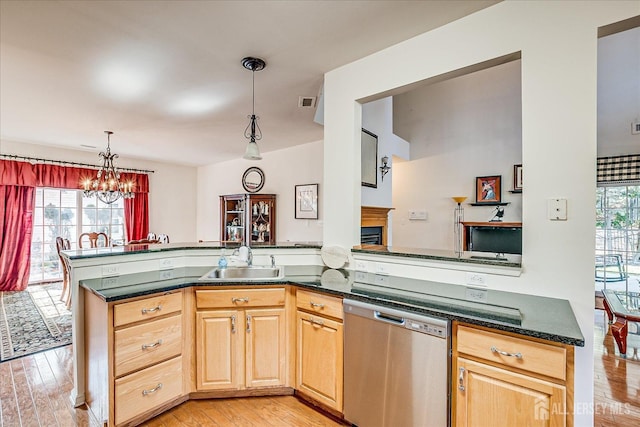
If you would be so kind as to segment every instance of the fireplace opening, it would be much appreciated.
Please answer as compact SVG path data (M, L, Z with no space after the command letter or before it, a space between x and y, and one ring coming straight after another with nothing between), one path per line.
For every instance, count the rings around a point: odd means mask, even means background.
M371 226L369 227L361 227L361 244L378 245L382 245L383 227L379 226Z

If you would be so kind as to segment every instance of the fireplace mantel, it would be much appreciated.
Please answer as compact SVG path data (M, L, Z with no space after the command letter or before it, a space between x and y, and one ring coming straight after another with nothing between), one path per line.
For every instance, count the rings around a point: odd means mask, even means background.
M382 227L382 245L387 247L388 223L388 215L389 211L395 208L385 207L361 206L361 227Z

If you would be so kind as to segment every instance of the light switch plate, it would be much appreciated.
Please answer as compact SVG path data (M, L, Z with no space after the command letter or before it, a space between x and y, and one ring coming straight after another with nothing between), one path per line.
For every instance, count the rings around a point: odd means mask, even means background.
M409 210L408 212L408 216L409 220L423 220L423 221L427 219L427 214L426 210L417 210L413 209L415 210Z

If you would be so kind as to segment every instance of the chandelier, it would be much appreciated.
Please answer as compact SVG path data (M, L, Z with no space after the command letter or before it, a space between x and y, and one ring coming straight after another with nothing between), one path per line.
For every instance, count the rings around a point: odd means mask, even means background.
M244 133L246 137L249 141L243 158L250 160L262 160L256 141L262 139L262 134L257 122L258 118L255 114L255 71L262 71L266 66L265 61L259 58L245 57L242 61L242 65L248 70L252 71L253 86L252 87L252 114L247 117L251 120Z
M83 180L83 186L84 190L83 193L85 197L90 197L97 196L99 200L106 204L112 204L120 198L134 198L133 187L133 182L121 182L119 173L114 164L114 160L119 157L118 154L111 154L110 147L110 136L114 133L111 131L104 131L107 135L108 142L106 152L100 152L99 156L102 160L102 164L97 173L96 178Z

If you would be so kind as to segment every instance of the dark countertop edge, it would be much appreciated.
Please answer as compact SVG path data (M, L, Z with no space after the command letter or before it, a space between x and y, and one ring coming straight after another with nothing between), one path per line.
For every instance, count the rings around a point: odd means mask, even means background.
M344 292L337 290L319 287L316 283L310 282L283 280L264 282L199 282L195 279L188 279L182 283L111 297L106 297L95 290L81 283L82 287L107 303L119 301L126 299L192 287L241 286L246 287L272 285L293 285L318 292L370 303L376 303L403 310L447 319L453 321L454 320L498 330L574 346L585 347L584 337L576 337L566 336L533 330L495 320L493 321L472 316L458 315L457 314L399 302L388 299L367 297L367 296Z
M97 258L115 256L123 256L136 254L166 252L184 250L221 249L237 249L240 245L208 243L163 244L157 244L149 245L147 244L133 245L128 246L126 251L122 251L123 246L118 246L111 248L106 248L79 250L61 251L62 255L71 260ZM285 242L271 245L261 244L255 244L250 247L253 249L321 249L322 243L293 243Z
M409 249L405 250L392 250L387 247L381 246L378 248L363 248L355 247L351 249L351 253L364 253L384 256L410 258L449 262L454 263L463 263L505 267L522 269L521 263L515 262L494 260L483 258L470 258L468 254L464 257L460 257L432 254L425 253L425 250L417 250L413 252Z

